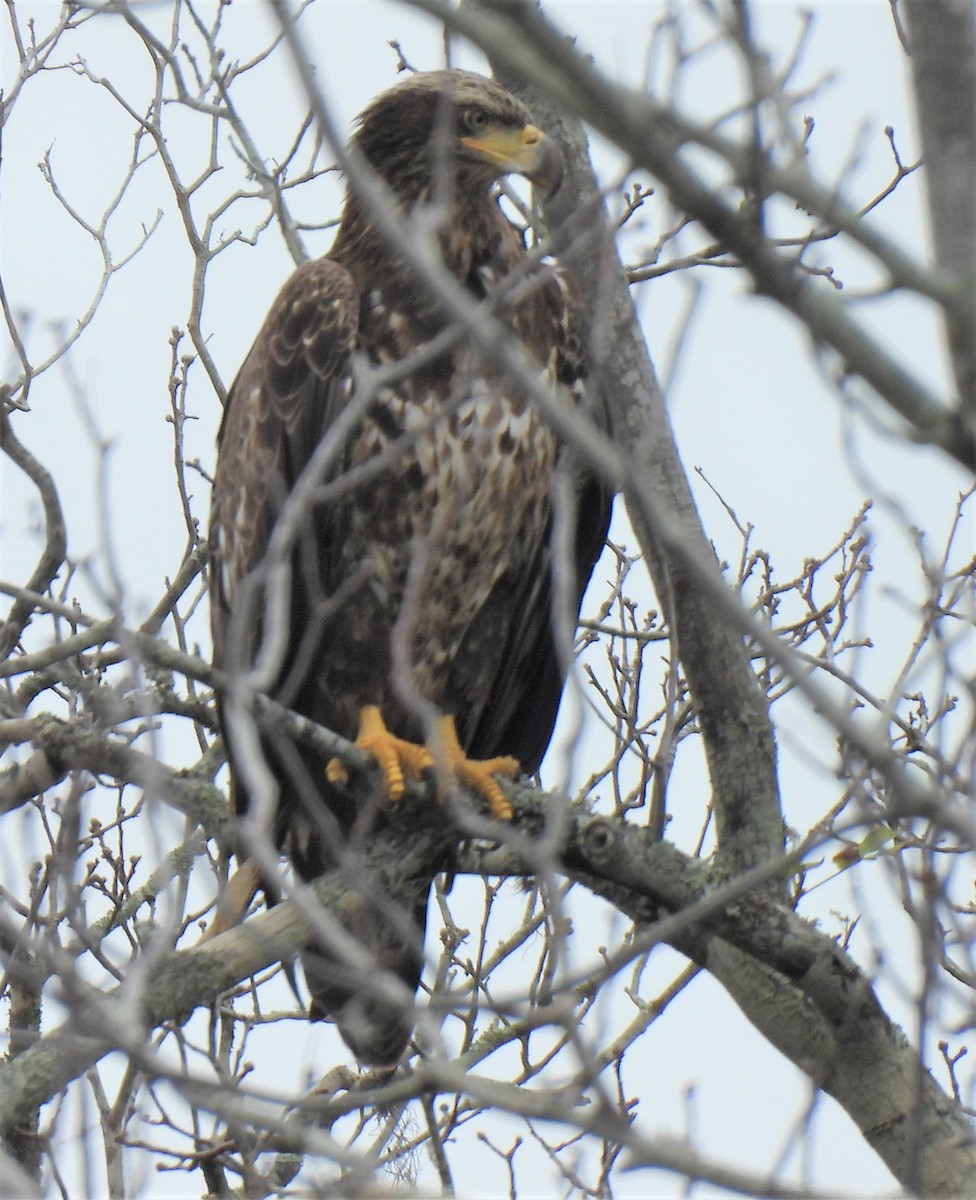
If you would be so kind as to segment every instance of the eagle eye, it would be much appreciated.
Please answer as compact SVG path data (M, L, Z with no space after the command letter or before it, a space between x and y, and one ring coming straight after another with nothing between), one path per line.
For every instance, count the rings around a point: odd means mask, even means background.
M489 123L489 118L486 112L480 107L472 107L464 111L463 116L464 123L468 130L474 133L482 133Z

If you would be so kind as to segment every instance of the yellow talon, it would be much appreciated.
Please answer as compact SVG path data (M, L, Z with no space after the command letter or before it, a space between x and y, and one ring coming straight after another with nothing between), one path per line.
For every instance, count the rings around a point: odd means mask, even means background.
M373 704L362 708L359 719L359 728L355 744L374 758L380 768L385 795L394 804L402 798L406 779L420 779L422 772L434 765L434 759L425 747L398 738L386 728L379 708ZM326 775L331 783L344 783L348 782L348 771L340 759L332 758L326 766Z
M445 716L437 722L437 749L442 755L445 768L457 781L488 801L490 816L497 820L510 820L513 815L512 808L493 776L497 774L509 779L515 779L519 769L519 762L509 755L485 760L470 760L459 743L453 716Z
M335 757L330 759L326 767L326 776L329 781L334 784L347 784L349 780L348 770L340 758Z
M494 775L515 779L519 769L518 761L509 755L480 761L468 759L458 740L454 718L448 715L438 720L433 741L434 754L426 747L397 737L388 731L378 706L371 705L361 708L356 745L374 758L380 768L385 795L394 804L402 798L406 779L419 780L423 772L436 764L442 769L445 778L454 780L488 801L490 816L497 820L510 820L514 814ZM348 783L348 772L341 759L333 758L326 765L326 775L331 783Z

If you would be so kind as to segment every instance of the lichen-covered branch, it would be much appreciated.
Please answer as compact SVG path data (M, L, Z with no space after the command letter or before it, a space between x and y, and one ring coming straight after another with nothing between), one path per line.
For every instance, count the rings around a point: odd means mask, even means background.
M966 1194L976 1174L976 1138L966 1119L927 1074L920 1097L915 1091L916 1052L881 1010L869 980L835 942L780 906L754 897L756 879L745 876L713 888L699 864L641 829L594 817L578 808L573 810L559 853L566 870L638 921L638 937L608 969L617 970L658 942L667 941L716 974L738 1000L745 987L745 1008L767 1036L787 1052L795 1053L798 1023L806 1030L807 1072L842 1102L896 1175L926 1194ZM74 993L71 1021L0 1069L0 1128L9 1129L26 1109L44 1103L113 1048L133 1054L143 1070L152 1070L152 1057L136 1029L180 1018L280 958L289 959L316 935L316 908L309 908L311 893L325 909L339 909L350 882L342 869L315 883L310 890L208 943L164 956L153 964L151 982L139 971L109 995L93 993L62 963L62 984ZM357 864L357 886L396 892L397 881L438 853L455 837L434 808L421 802L410 835L378 841ZM543 831L553 798L527 787L511 789L520 833L535 841ZM902 1129L908 1120L920 1120L925 1135L915 1162L906 1162ZM757 1014L755 972L767 980L767 1004ZM789 871L794 855L755 869L757 874ZM573 980L565 980L551 1003L572 992ZM116 1020L115 1013L138 1011L139 1022Z

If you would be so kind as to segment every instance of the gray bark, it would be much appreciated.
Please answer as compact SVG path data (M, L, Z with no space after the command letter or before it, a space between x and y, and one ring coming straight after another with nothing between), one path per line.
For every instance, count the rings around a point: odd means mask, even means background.
M976 429L976 7L971 0L905 0L909 37L909 52L924 162L927 195L937 264L952 280L955 293L944 314L947 341L962 410Z

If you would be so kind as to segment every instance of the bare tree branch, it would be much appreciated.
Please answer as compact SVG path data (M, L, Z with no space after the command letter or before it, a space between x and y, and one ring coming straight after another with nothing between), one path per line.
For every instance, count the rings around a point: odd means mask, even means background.
M45 518L45 547L26 585L27 590L42 594L49 588L64 562L66 554L66 536L64 519L54 479L42 464L17 438L10 425L9 415L4 404L0 420L0 448L33 482L39 493ZM17 642L31 618L34 606L18 598L0 629L0 659L6 658Z

